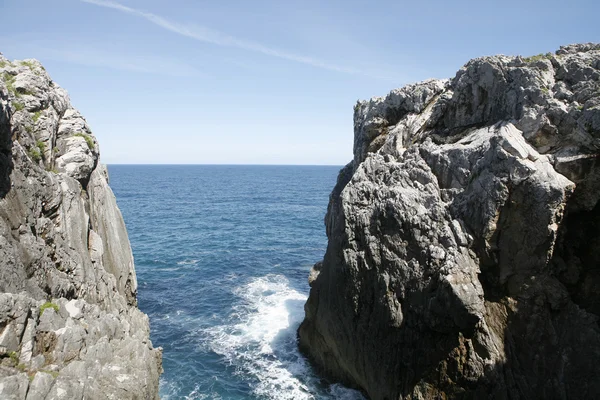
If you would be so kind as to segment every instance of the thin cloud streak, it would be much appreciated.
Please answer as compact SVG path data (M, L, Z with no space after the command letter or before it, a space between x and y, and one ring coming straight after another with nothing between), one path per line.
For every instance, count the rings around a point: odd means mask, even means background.
M6 46L4 50L9 53L28 54L35 54L40 60L51 60L92 67L104 68L121 71L143 73L180 78L185 77L195 77L206 76L205 73L186 63L178 60L168 58L117 53L75 44L66 45L62 48L53 48L51 43L37 40L28 42L24 42L17 39L0 36L0 42L9 43L18 43L18 45Z
M138 56L104 53L92 50L68 50L48 49L47 55L51 58L61 61L65 61L77 64L95 67L100 67L124 71L136 72L176 77L194 77L205 76L204 73L189 65L175 60L165 59L153 57Z
M132 15L143 18L156 25L162 28L178 34L200 41L220 46L234 47L263 54L274 57L305 64L315 67L343 73L363 75L372 77L381 78L353 68L343 67L325 62L309 57L286 52L271 48L258 43L239 39L220 32L196 25L192 26L188 26L173 22L154 14L129 7L113 1L101 0L81 0L82 2L116 10Z

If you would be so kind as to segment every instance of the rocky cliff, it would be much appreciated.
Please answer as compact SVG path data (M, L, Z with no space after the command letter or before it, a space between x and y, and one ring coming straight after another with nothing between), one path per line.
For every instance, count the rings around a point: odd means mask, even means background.
M123 220L108 182L107 169L100 164L98 144L84 118L71 106L67 93L52 80L37 60L11 62L0 55L0 399L158 399L158 381L161 370L161 349L153 349L149 336L148 318L136 306L137 285L131 249Z
M362 389L371 399L441 399L445 398L546 399L600 399L600 45L586 44L563 47L555 53L526 58L498 56L470 60L451 80L430 80L392 91L388 96L357 103L354 112L354 160L341 170L329 204L325 222L329 243L323 261L315 265L308 279L312 289L305 308L306 316L299 330L300 346L327 376Z

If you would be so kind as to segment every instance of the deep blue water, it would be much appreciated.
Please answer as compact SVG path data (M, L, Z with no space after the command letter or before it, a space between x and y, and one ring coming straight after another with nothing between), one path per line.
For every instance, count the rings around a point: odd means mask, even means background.
M304 315L303 306L308 294L307 276L311 266L323 256L327 244L323 222L329 195L340 167L306 166L137 166L109 165L110 183L127 226L136 264L139 306L150 318L153 346L163 346L163 369L160 389L162 399L307 399L360 398L356 392L321 381L297 349L296 330Z

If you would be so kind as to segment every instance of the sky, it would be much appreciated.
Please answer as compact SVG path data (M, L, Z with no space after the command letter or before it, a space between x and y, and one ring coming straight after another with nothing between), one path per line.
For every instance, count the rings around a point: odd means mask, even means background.
M351 160L353 139L353 107L357 100L386 95L391 89L430 78L451 78L470 58L496 54L529 56L556 50L561 45L579 42L600 42L600 1L464 1L244 0L51 0L0 0L0 51L9 59L35 58L40 60L55 81L68 91L73 104L85 116L99 142L102 162L110 164L281 164L342 165Z

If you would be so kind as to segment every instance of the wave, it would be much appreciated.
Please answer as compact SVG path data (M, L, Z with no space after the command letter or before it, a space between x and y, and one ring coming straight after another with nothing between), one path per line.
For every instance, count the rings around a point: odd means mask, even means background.
M161 379L160 384L161 400L173 400L177 399L194 400L222 400L222 396L201 393L198 385L187 395L181 395L181 388L178 384Z
M234 293L239 299L225 324L209 327L202 332L203 346L222 356L224 361L236 369L236 374L241 375L249 381L254 393L257 397L281 400L334 398L339 399L363 399L359 392L337 385L323 385L306 360L298 351L296 331L304 316L303 306L307 298L306 294L293 289L286 278L280 275L269 275L253 279L248 283L235 289Z
M177 262L177 265L195 265L200 261L197 259L188 259L181 261Z

